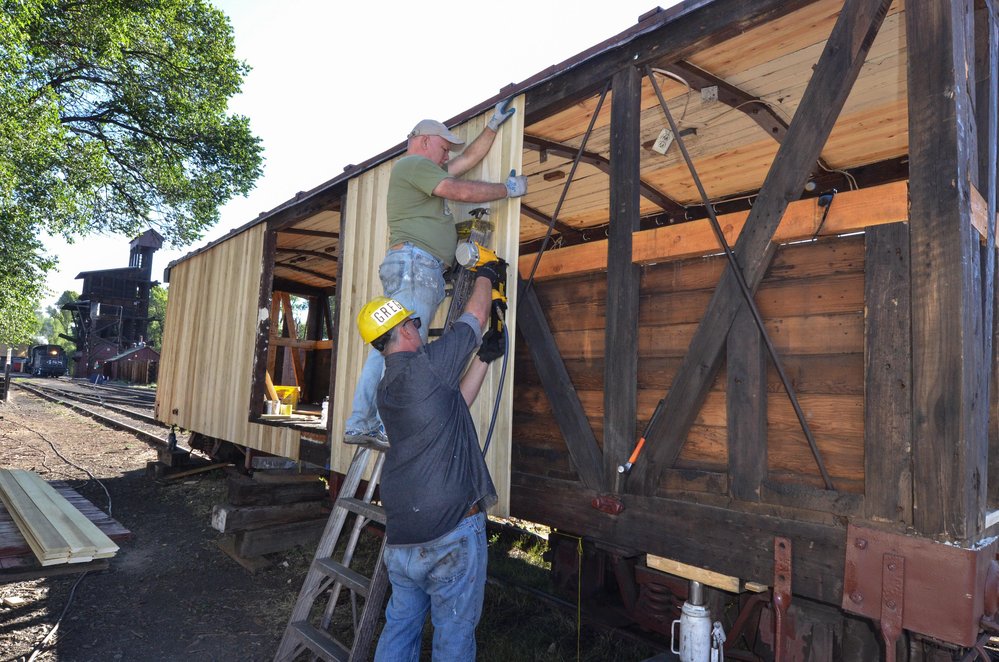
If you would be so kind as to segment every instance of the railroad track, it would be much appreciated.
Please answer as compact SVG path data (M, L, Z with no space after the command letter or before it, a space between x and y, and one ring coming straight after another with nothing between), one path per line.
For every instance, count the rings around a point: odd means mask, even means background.
M26 380L12 381L13 386L55 403L60 404L91 418L105 425L128 432L148 443L159 446L166 446L169 427L156 420L152 415L152 403L145 405L132 403L131 408L110 403L104 395L96 395L63 386L54 386ZM182 433L178 430L178 441L187 442Z

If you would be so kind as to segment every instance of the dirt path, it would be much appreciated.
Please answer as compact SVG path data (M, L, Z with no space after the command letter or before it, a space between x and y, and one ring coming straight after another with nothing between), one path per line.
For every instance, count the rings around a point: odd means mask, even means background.
M208 526L212 503L224 500L224 482L216 475L202 475L160 484L145 477L145 462L155 459L155 450L128 434L111 430L66 409L14 389L11 402L0 404L0 467L33 470L48 480L64 480L103 510L108 508L105 491L82 471L67 464L46 441L50 441L67 460L90 471L110 492L112 515L135 534L133 540L124 543L108 571L88 574L79 584L51 649L38 659L66 661L163 660L270 660L299 586L306 561L299 551L266 572L252 576L216 548L217 533ZM27 655L58 619L79 576L72 576L0 585L0 598L13 595L29 601L19 609L0 609L0 660L17 660Z

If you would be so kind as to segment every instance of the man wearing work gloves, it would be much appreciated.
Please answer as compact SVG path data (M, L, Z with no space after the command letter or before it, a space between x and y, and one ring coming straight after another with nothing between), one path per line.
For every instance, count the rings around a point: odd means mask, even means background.
M479 136L459 155L449 160L449 153L465 143L443 124L433 120L420 121L409 134L406 155L393 166L387 194L387 211L390 247L379 269L384 295L396 300L415 313L421 322L420 335L426 342L430 324L445 294L443 272L453 263L457 237L454 219L449 206L448 200L477 203L522 196L527 192L527 176L518 176L512 171L504 184L457 179L483 160L491 147L501 124L516 112L506 100L496 105L493 115ZM388 440L375 403L375 391L385 365L380 352L370 351L355 390L351 415L346 424L344 442L349 443L373 443L386 449Z
M357 318L361 337L384 355L385 371L377 390L377 403L392 444L386 456L379 489L386 516L386 541L384 560L392 587L385 625L377 645L376 662L418 661L425 618L429 609L434 627L433 660L440 662L475 660L475 631L481 613L487 561L484 511L496 502L496 492L480 450L469 407L480 390L490 357L498 355L483 346L466 371L469 355L477 347L491 308L491 291L505 282L505 263L493 262L478 267L474 287L462 315L437 341L424 345L419 317L394 299L380 296L364 306Z

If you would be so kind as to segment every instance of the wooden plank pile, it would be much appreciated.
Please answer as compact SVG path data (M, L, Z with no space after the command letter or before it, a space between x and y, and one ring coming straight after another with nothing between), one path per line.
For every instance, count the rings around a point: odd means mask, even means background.
M255 471L253 478L235 473L229 475L227 501L214 505L211 520L212 527L224 534L219 543L220 548L236 561L252 572L269 565L264 555L287 550L299 545L311 545L318 541L325 526L329 512L328 492L326 484L317 474L291 474L278 471Z
M83 563L98 559L112 557L119 549L116 544L64 497L36 474L22 470L0 470L0 498L41 565L46 566L67 563Z

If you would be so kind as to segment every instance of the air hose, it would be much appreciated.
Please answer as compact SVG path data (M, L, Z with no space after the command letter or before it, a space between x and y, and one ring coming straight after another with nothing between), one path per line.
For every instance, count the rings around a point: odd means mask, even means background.
M504 352L500 376L490 422L482 452L484 458L489 447L494 428L496 422L506 374L509 352L509 341L507 329L507 325L503 323Z

